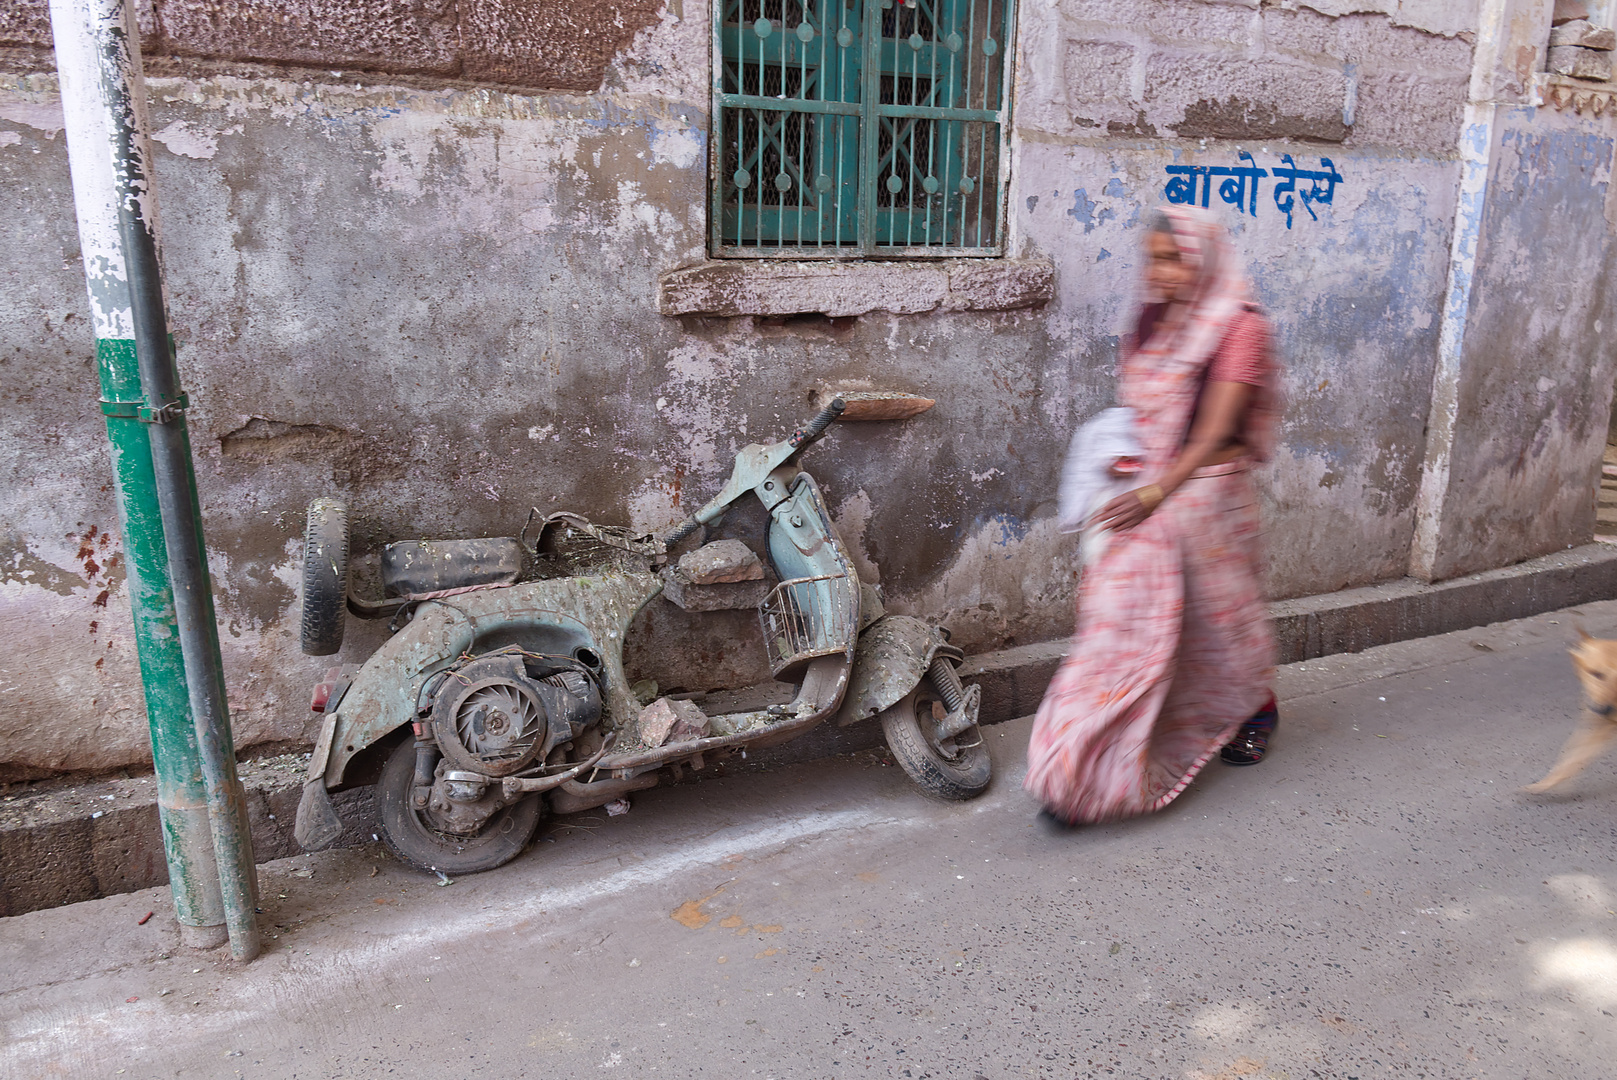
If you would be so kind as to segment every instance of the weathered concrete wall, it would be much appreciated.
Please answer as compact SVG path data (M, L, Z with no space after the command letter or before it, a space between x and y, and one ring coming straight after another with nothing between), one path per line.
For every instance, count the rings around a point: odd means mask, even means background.
M1208 201L1223 208L1275 327L1279 355L1288 370L1281 452L1265 478L1271 591L1279 597L1321 592L1401 576L1408 561L1458 174L1454 148L1473 62L1468 40L1397 25L1380 14L1329 18L1317 12L1230 4L1116 3L1024 7L1013 223L1026 247L1057 254L1061 297L1048 316L1051 332L1078 370L1108 376L1115 337L1135 296L1126 286L1137 274L1140 214L1163 201L1166 166L1231 166L1284 167L1282 155L1313 172L1328 158L1343 178L1329 207L1292 198L1290 218L1280 207L1277 175L1258 178L1258 196L1233 213L1215 190ZM1475 24L1468 4L1429 9L1436 29L1452 33ZM1073 410L1080 417L1094 405L1090 398Z
M1590 536L1594 510L1591 500L1612 396L1613 348L1602 327L1610 315L1609 283L1614 229L1611 114L1617 110L1617 87L1543 73L1551 0L1483 0L1479 14L1480 40L1458 143L1462 164L1445 301L1439 335L1409 570L1415 577L1432 582L1581 544Z
M670 522L716 487L736 446L789 427L824 386L907 389L939 400L935 409L908 423L844 427L812 453L846 537L897 608L948 620L969 650L1053 638L1067 632L1075 574L1070 541L1052 527L1055 477L1071 426L1111 401L1115 337L1130 301L1143 216L1179 167L1262 168L1256 198L1223 208L1275 322L1289 398L1281 453L1266 474L1273 593L1287 597L1399 577L1407 564L1458 179L1456 139L1472 62L1468 5L1439 4L1351 14L1187 0L1022 5L1008 255L1056 264L1056 297L1041 308L771 320L657 315L658 277L705 258L709 11L612 8L618 30L595 75L537 75L575 62L502 30L485 52L524 58L525 70L471 68L465 27L493 5L387 5L393 31L428 44L395 54L338 33L364 5L311 5L283 32L253 4L209 23L206 5L155 5L152 47L209 59L154 59L152 87L169 290L194 429L239 744L305 740L307 686L326 664L297 653L295 588L302 508L315 494L345 493L359 517L361 551L403 535L509 535L534 505L650 527ZM15 257L0 268L0 677L11 698L0 720L10 775L138 762L146 745L114 524L54 79L42 73L13 76L0 90L0 241ZM637 651L634 663L670 687L749 681L762 673L745 614L696 622L662 606L648 620L681 647ZM591 92L512 92L432 79L584 88ZM382 630L358 625L340 659L361 660ZM1286 201L1276 168L1340 177L1299 183ZM397 65L385 82L351 73L369 57ZM500 26L538 26L537 4ZM340 56L295 51L330 37Z
M1236 241L1253 272L1259 297L1274 319L1278 352L1286 366L1286 407L1280 450L1265 476L1271 592L1280 597L1325 591L1400 576L1407 564L1448 247L1443 215L1454 202L1454 170L1449 162L1427 157L1339 152L1330 158L1345 180L1331 208L1317 208L1317 222L1297 208L1290 229L1272 202L1237 226ZM1239 165L1227 147L1177 153L1160 146L1024 146L1019 163L1025 177L1048 179L1047 191L1022 199L1015 208L1032 243L1082 245L1091 251L1085 263L1069 257L1060 278L1063 311L1051 321L1066 333L1063 345L1081 356L1084 370L1107 369L1114 346L1101 332L1124 319L1128 297L1114 286L1137 273L1138 217L1154 203L1155 183L1168 163ZM1097 177L1095 186L1073 190L1072 176ZM1259 165L1273 164L1277 154L1253 147Z
M1609 423L1617 350L1605 325L1617 325L1613 299L1617 222L1611 182L1617 136L1610 121L1547 109L1501 107L1491 126L1488 178L1464 337L1464 362L1456 392L1457 422L1448 452L1448 472L1433 557L1424 576L1438 581L1566 548L1592 535L1595 509L1590 492L1595 489Z

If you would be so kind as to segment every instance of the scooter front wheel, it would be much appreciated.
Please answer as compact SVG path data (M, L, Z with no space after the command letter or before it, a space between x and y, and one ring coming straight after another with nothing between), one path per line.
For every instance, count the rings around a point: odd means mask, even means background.
M879 714L887 746L904 771L927 795L944 800L963 801L976 797L986 789L991 779L992 763L978 728L974 725L955 737L939 741L932 705L941 699L932 686L930 676L908 695Z
M414 740L405 737L390 753L374 789L383 840L396 857L421 869L446 873L471 873L497 868L520 854L536 830L542 812L541 795L535 794L495 811L475 835L465 836L434 829L431 810L416 810L411 804L416 758Z

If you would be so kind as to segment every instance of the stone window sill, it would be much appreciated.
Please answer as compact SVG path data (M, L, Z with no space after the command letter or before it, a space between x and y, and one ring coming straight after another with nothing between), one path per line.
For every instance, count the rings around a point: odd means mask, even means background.
M960 259L931 261L794 262L766 260L711 260L664 274L658 284L658 310L666 316L787 316L818 313L834 318L863 315L878 310L902 315L935 311L1002 311L1041 306L1054 297L1055 267L1049 260Z
M1579 114L1589 112L1598 117L1609 111L1617 114L1617 80L1601 82L1542 72L1534 77L1534 104L1549 105L1560 111L1570 109Z

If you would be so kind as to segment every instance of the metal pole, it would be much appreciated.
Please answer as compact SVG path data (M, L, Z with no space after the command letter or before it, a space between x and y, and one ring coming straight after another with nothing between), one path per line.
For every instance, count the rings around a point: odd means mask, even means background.
M204 789L223 911L233 955L247 961L258 954L256 877L244 794L237 775L188 432L168 328L156 234L157 207L147 170L151 148L145 133L145 98L135 17L129 0L51 0L51 10L84 256L100 353L122 357L132 354L138 369L140 400L126 393L102 408L145 429L153 487L172 590L174 639L178 642ZM154 761L171 746L158 744L159 723L154 719ZM154 672L147 670L141 654L149 701ZM145 493L124 489L126 521L131 497ZM195 848L179 861L198 861ZM138 510L150 521L149 501Z
M114 186L94 50L83 47L90 39L65 33L57 43L59 81L68 112L67 135L96 345L102 398L114 468L135 636L143 678L169 881L184 943L209 948L226 941L225 918L209 823L206 792L176 626L167 557L147 434L134 412L141 395L128 292L113 201Z

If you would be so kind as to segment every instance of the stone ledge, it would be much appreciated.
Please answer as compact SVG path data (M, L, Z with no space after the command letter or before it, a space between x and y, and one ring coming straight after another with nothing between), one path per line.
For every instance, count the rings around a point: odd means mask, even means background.
M1004 311L1038 306L1054 298L1055 264L1046 260L959 259L932 261L817 262L761 260L712 260L664 274L658 282L658 309L664 316L786 316L815 313L833 317L859 316L876 310L907 315L932 311Z
M147 776L99 781L7 797L0 805L0 918L164 884L168 879L153 777ZM301 849L291 834L308 754L294 754L239 764L238 771L244 786L255 857L259 863L298 854ZM338 844L351 847L370 839L375 813L370 787L340 792L333 798L346 829Z
M1539 73L1535 78L1533 104L1548 105L1559 111L1570 110L1580 115L1587 112L1598 118L1608 112L1617 113L1617 81L1586 80L1548 73Z

